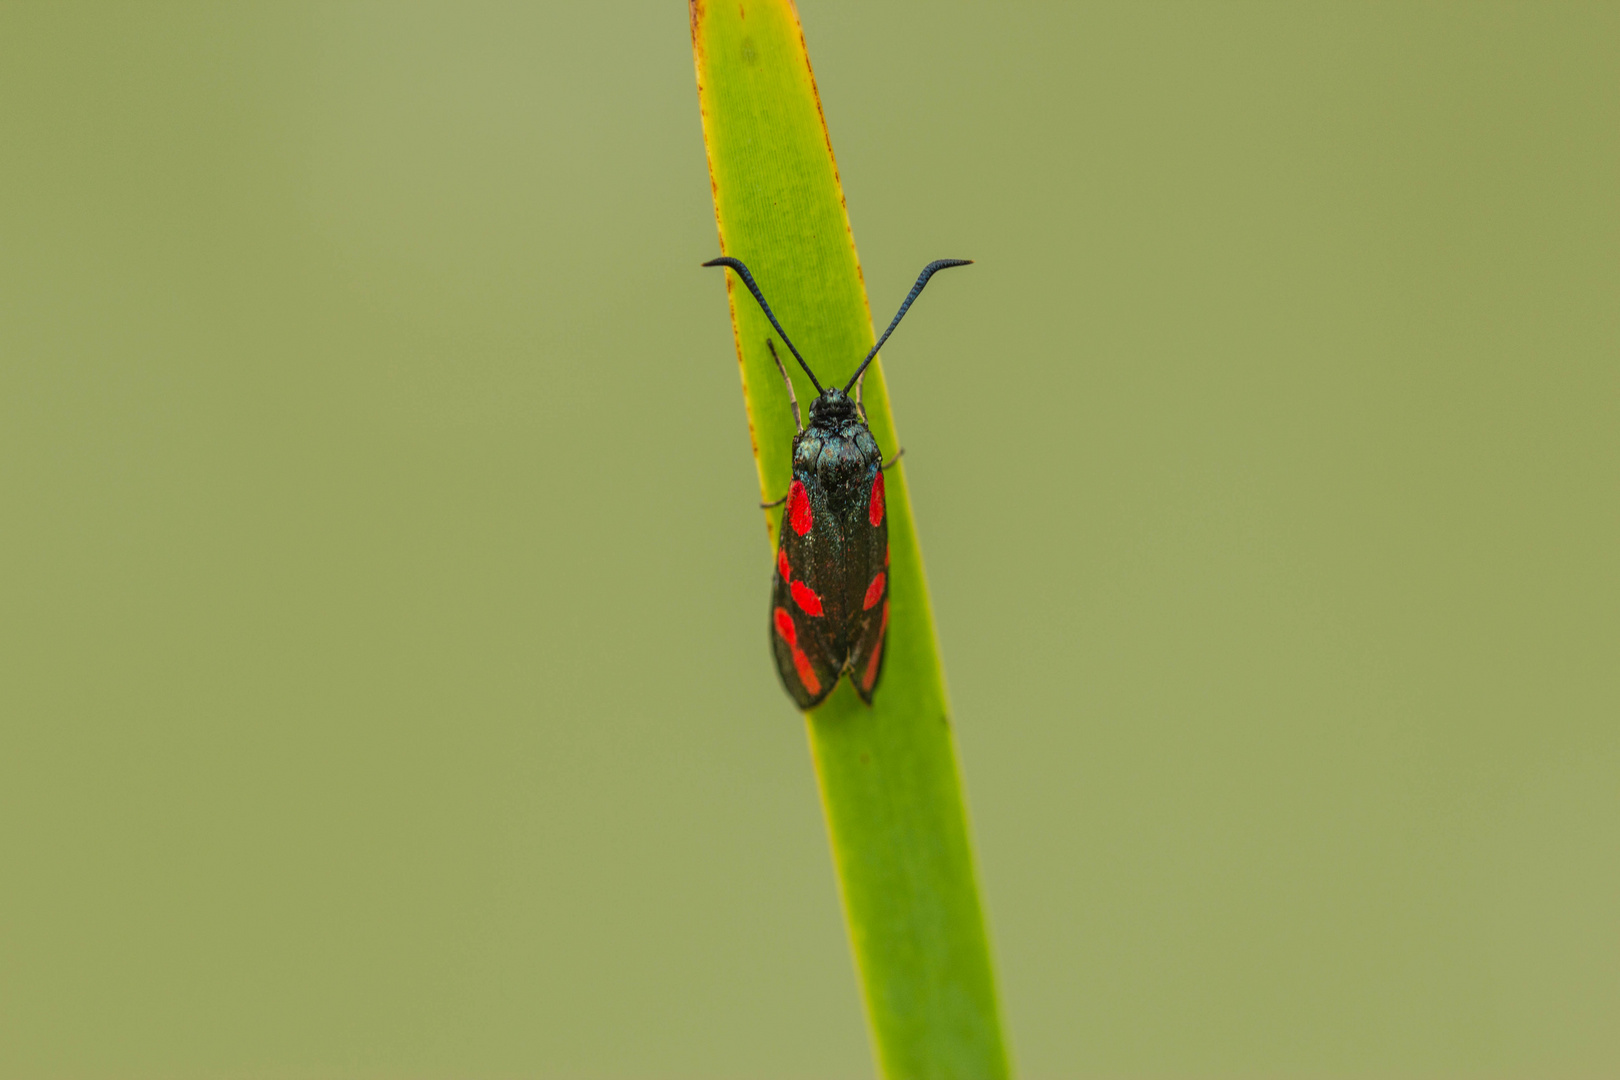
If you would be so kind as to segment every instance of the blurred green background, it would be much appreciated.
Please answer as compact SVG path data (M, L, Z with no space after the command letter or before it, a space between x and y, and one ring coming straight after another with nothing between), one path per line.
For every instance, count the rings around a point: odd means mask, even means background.
M767 551L720 276L696 265L717 252L683 6L665 4L5 4L0 24L0 1074L22 1077L865 1077L872 1070L801 723L776 683L766 648ZM885 355L933 586L1015 1053L1025 1077L1592 1076L1620 1073L1620 50L1614 5L980 5L805 0L802 11L875 311L885 318L927 258L977 258L948 301L924 299Z

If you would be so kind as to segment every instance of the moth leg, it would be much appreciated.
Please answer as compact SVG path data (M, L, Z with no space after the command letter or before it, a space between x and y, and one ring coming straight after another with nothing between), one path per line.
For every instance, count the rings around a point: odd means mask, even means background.
M796 428L799 432L803 431L799 408L796 399L791 381L774 347L774 342L767 337L767 345L782 377L789 397Z
M882 470L886 470L891 467L902 457L905 452L903 446L886 462L881 467Z
M861 416L863 423L869 424L869 420L864 405L864 383L865 371L862 371L860 377L857 381L857 408Z
M780 506L785 502L788 496L784 494L784 496L772 502L759 504L761 509L768 509Z

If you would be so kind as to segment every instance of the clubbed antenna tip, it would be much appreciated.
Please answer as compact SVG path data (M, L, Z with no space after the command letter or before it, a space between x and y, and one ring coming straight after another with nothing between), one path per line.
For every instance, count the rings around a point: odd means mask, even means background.
M943 269L972 264L973 260L955 259L940 259L929 263L922 271L917 280L883 334L862 362L843 390L847 394L855 385L884 343L894 331L909 308L917 298L933 275Z
M806 373L819 394L823 388L801 355L788 337L773 313L748 268L739 259L723 256L701 264L704 267L728 267L737 273L756 300L771 323Z

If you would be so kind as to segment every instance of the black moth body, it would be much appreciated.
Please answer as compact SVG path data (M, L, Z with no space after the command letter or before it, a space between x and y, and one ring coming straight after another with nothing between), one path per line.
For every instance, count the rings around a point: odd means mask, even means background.
M844 387L823 387L780 326L746 265L725 256L703 265L729 267L738 274L819 392L809 408L809 425L800 429L793 442L792 472L779 531L769 630L773 654L784 688L803 710L824 701L846 672L863 702L870 704L882 675L889 614L889 554L883 456L871 432L858 399L848 395L932 275L940 269L967 264L969 260L938 260L926 266L889 326ZM790 382L777 357L797 424L800 418Z
M841 673L849 672L858 694L868 703L880 677L888 615L888 534L882 457L875 440L850 398L832 387L810 404L810 424L794 438L792 478L780 528L771 617L771 641L784 686L802 709L814 706L830 692Z

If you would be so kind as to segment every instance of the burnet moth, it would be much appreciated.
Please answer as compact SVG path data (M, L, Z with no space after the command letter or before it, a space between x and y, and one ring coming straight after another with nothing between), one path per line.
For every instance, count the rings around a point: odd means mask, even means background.
M848 391L861 386L866 369L930 279L938 270L969 264L971 260L942 259L927 264L886 330L843 388L823 387L783 330L747 267L737 259L722 256L702 265L730 267L743 282L819 393L809 408L809 427L802 425L793 387L771 340L766 341L786 386L797 430L792 446L792 475L787 495L766 507L785 504L774 574L769 635L779 674L788 693L803 710L815 706L831 693L840 677L847 672L860 698L869 704L881 678L889 613L888 532L883 473L900 455L885 462L866 421L859 389L853 401Z

